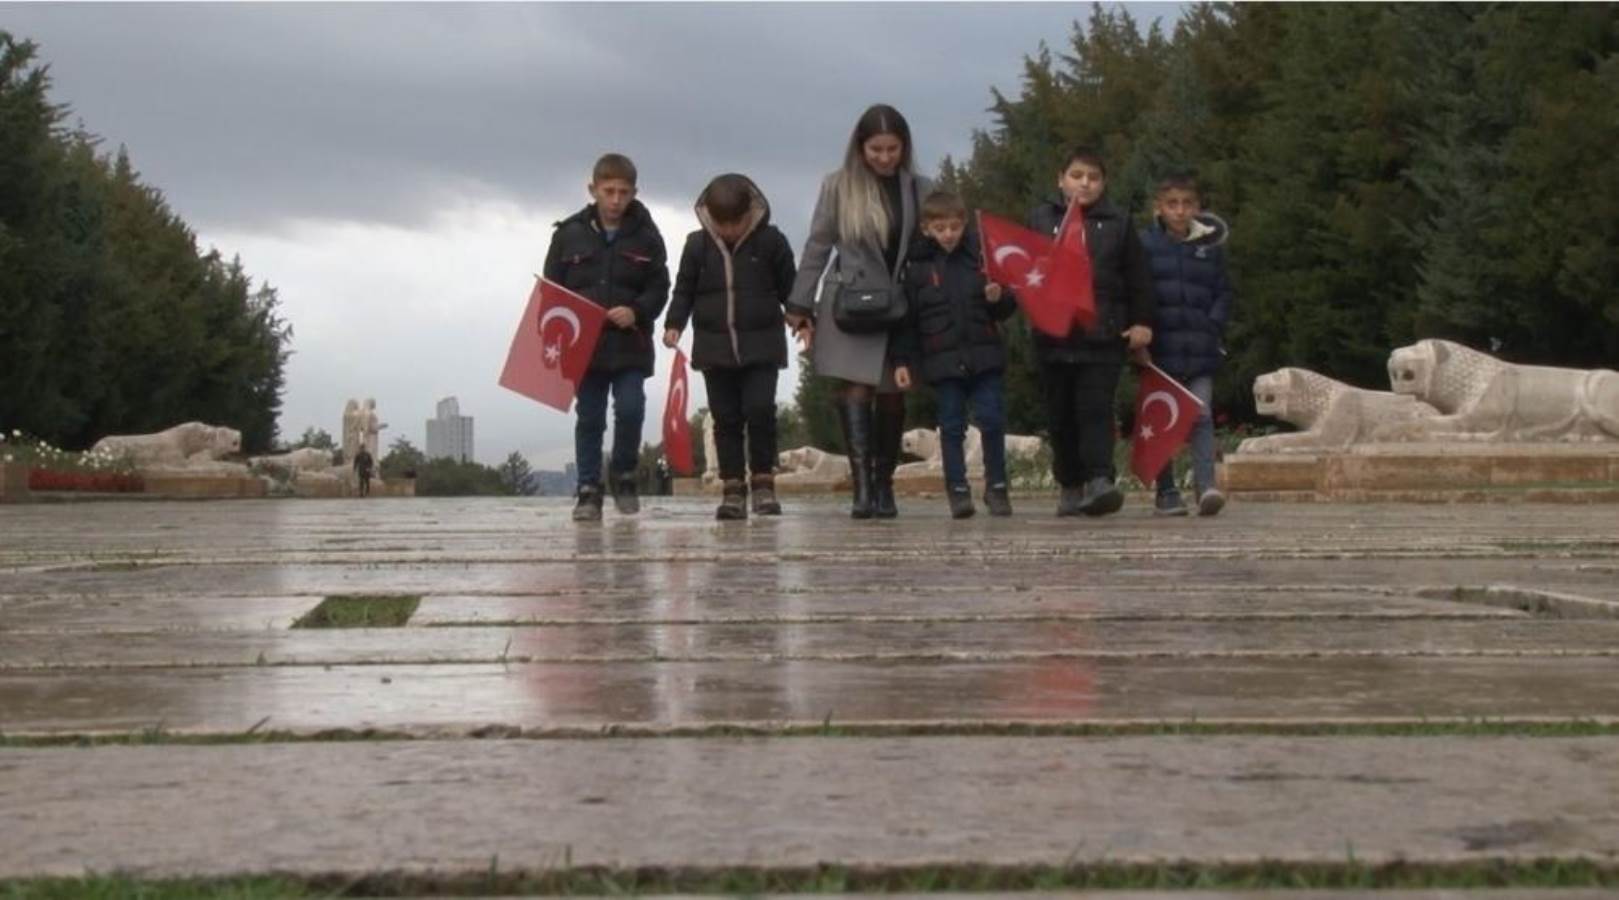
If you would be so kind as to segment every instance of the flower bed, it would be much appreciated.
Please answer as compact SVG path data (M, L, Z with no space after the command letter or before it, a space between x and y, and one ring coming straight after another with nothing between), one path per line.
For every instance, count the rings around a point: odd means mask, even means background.
M16 429L8 433L0 432L0 462L26 470L27 490L37 492L79 492L120 493L141 492L145 486L129 459L106 452L89 451L79 452L63 450L33 438Z
M114 493L140 492L144 487L138 475L126 473L111 473L76 470L61 470L32 467L28 474L28 486L31 491L72 491Z

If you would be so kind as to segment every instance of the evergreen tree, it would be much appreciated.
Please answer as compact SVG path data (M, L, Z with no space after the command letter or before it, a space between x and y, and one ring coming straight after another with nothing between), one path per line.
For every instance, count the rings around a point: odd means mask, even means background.
M531 466L523 455L517 451L513 451L498 469L501 486L506 494L528 496L535 492L535 487L530 482Z

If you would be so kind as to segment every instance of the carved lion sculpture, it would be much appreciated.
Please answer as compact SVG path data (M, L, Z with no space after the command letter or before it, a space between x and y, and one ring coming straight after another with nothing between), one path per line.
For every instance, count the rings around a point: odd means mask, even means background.
M1344 448L1353 444L1379 439L1383 430L1393 425L1423 420L1439 415L1436 409L1409 396L1357 388L1306 369L1287 367L1256 377L1253 388L1258 412L1303 428L1300 432L1250 438L1239 444L1238 453L1311 452Z
M1455 440L1505 442L1533 442L1619 439L1619 372L1604 369L1584 370L1507 363L1457 343L1435 338L1394 350L1389 359L1389 372L1394 391L1421 399L1437 408L1442 415L1389 430L1390 440Z
M240 451L241 433L233 428L212 426L199 422L188 422L154 434L106 437L97 442L92 450L127 456L138 469L157 466L182 467L207 463Z
M919 428L906 431L902 437L902 448L905 454L922 458L922 462L907 464L901 471L942 471L943 463L941 436L936 429ZM1038 454L1044 445L1040 437L1026 435L1006 435L1005 440L1007 459ZM963 444L965 463L969 470L980 471L983 465L982 434L976 427L969 426Z
M253 457L249 460L250 467L259 468L278 469L287 473L298 472L324 472L333 466L333 451L309 447L305 447L282 454Z
M846 457L832 454L814 447L806 446L780 452L778 456L778 480L787 483L836 483L850 475Z

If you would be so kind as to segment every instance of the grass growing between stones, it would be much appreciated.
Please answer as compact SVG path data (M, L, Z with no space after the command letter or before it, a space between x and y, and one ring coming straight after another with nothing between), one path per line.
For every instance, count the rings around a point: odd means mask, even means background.
M315 607L292 623L292 628L370 628L403 626L421 603L421 595L333 595L325 598Z
M175 733L159 727L119 733L0 734L0 749L158 745L207 746L250 744L380 742L424 740L638 740L716 738L841 739L925 737L1121 738L1153 736L1176 737L1258 736L1263 737L1483 738L1500 737L1545 738L1619 738L1619 720L1399 720L1344 722L1193 721L1177 722L984 722L838 723L829 719L821 723L741 724L720 723L689 726L644 726L619 724L597 727L530 727L490 725L463 730L430 729L419 731L378 728L344 728L298 731L255 727L243 732Z
M1450 863L1399 862L1372 864L1348 859L1340 862L1261 861L1256 863L1207 864L1192 862L1001 866L964 864L934 866L665 868L561 867L536 871L499 871L497 859L484 871L463 873L379 873L359 876L251 877L216 879L141 880L118 876L0 881L0 900L54 900L70 898L101 900L192 900L202 898L345 897L610 895L705 894L750 895L794 893L1004 892L1070 890L1240 891L1244 890L1547 889L1619 887L1619 866L1577 859L1487 860Z

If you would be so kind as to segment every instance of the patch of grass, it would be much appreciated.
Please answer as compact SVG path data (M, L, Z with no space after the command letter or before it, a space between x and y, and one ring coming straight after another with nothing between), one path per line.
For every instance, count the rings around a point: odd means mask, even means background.
M1405 861L1369 865L1350 858L1343 861L1305 862L1202 863L1191 861L1000 866L975 864L850 867L826 864L813 867L653 867L619 868L562 865L553 869L500 871L493 863L482 871L461 873L374 873L351 878L333 875L297 879L248 877L222 879L136 880L121 876L0 881L0 898L7 900L50 900L81 897L156 900L204 898L465 896L482 895L764 894L801 893L998 892L1068 890L1334 890L1539 888L1619 888L1619 865L1572 859L1497 860L1439 863Z
M315 607L294 622L291 628L354 628L399 627L404 625L416 610L421 600L421 595L333 595L325 598Z

